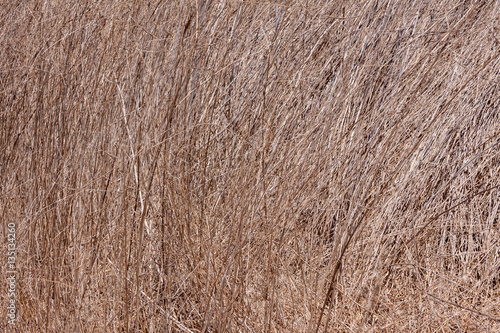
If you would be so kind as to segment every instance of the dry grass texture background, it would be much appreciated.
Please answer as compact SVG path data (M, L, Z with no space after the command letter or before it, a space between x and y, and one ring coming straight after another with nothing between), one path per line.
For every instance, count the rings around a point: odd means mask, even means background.
M0 166L0 215L2 222L2 253L6 254L6 224L17 223L18 332L451 332L499 332L500 324L500 1L365 0L244 1L240 0L128 1L5 1L0 10ZM6 272L2 269L0 327L6 327Z

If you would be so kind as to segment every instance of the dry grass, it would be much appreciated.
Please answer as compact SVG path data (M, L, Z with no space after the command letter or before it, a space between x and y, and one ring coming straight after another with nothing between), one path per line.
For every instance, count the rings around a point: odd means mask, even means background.
M163 2L51 1L5 2L0 12L0 152L0 213L2 221L2 253L6 253L6 223L16 222L18 255L18 332L402 332L500 332L500 41L500 1L350 1L242 1L194 0ZM6 327L6 282L0 285L2 299L0 327Z

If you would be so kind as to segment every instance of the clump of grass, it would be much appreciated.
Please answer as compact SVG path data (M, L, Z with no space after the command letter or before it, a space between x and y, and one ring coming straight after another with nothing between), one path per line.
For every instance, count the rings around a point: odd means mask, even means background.
M200 332L437 331L498 331L500 327L500 228L499 224L500 124L499 97L500 55L499 4L494 1L418 1L264 2L191 0L176 2L91 2L37 1L5 4L1 10L0 143L1 220L18 226L18 331L53 332Z

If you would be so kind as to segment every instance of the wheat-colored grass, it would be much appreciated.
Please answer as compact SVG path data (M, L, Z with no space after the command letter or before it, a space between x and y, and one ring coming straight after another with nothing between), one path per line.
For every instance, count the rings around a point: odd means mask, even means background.
M15 329L7 324L5 269L0 274L0 328L25 332L500 332L500 1L356 0L265 1L211 0L162 1L49 1L5 2L0 9L0 214L2 222L2 253L6 252L7 223L17 224L17 288L18 320Z

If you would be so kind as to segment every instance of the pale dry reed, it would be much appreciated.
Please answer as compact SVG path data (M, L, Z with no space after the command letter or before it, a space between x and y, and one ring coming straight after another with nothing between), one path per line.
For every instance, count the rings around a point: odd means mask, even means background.
M3 225L2 254L6 251L5 225L14 221L18 228L18 332L314 332L411 331L500 332L500 227L499 223L500 149L500 1L354 0L267 1L209 0L163 1L5 1L0 10L0 164L0 212ZM0 328L6 327L6 306L0 306ZM0 294L4 298L7 283L1 283Z

